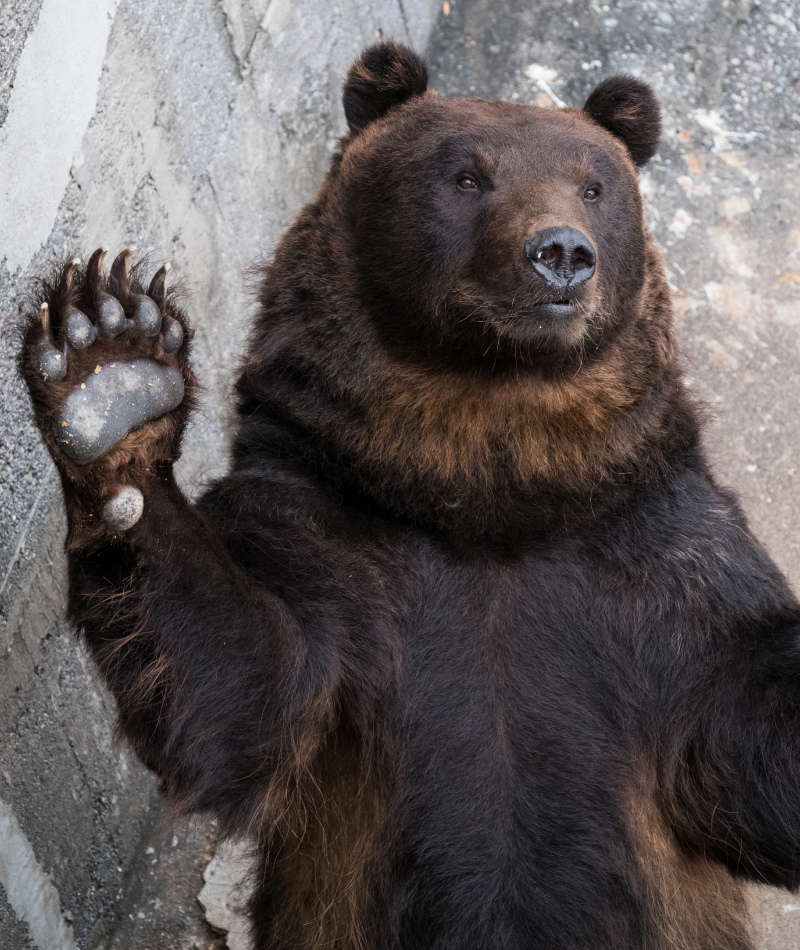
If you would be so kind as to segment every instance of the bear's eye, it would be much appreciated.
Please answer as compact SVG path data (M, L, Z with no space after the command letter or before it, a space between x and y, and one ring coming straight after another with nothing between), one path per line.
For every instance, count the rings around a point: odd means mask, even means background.
M599 197L600 191L599 186L590 186L583 194L584 200L591 201L595 201Z
M457 180L458 187L463 190L470 190L479 188L477 181L472 177L468 175L461 175Z

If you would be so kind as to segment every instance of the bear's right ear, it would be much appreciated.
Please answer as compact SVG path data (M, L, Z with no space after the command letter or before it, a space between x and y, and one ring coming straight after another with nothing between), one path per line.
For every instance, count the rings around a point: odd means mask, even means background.
M426 64L413 52L398 42L385 42L369 47L350 68L343 92L344 111L351 133L356 134L373 121L386 113L390 108L427 91L428 71Z
M592 91L582 109L588 116L625 144L635 164L640 167L646 164L658 149L661 132L661 113L659 105L649 85L631 75L617 75L604 80Z

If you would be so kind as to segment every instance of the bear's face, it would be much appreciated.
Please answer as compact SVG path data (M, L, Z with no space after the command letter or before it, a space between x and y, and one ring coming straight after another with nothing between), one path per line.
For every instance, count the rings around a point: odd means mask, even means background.
M633 79L611 80L599 87L584 109L546 110L530 106L473 99L444 100L425 90L419 69L402 48L387 46L393 80L400 85L404 74L410 94L383 114L374 102L371 119L357 115L340 167L344 212L354 235L360 278L373 310L391 334L440 348L469 361L536 358L599 344L636 311L644 282L645 236L635 163L649 159L658 141L658 110L647 87ZM361 73L361 104L381 86L381 63L373 64L371 86ZM626 121L645 142L619 132ZM353 77L344 93L346 110Z

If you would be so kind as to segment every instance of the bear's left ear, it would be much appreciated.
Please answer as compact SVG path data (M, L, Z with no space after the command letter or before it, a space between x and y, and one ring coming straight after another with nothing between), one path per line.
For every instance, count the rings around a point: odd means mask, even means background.
M344 111L351 133L355 134L393 107L413 97L422 95L427 90L428 74L427 66L414 52L398 42L386 42L370 46L350 68L343 92Z
M612 76L601 82L589 96L583 108L584 112L596 122L625 144L635 164L640 167L646 164L657 151L661 133L661 110L650 86L637 78L627 75Z

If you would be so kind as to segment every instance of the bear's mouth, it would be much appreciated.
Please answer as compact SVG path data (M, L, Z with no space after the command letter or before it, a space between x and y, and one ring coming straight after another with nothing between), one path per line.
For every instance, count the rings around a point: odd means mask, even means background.
M574 301L564 298L542 303L535 307L533 311L534 316L551 318L555 319L569 317L574 315L576 311L576 307Z

